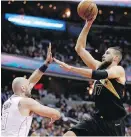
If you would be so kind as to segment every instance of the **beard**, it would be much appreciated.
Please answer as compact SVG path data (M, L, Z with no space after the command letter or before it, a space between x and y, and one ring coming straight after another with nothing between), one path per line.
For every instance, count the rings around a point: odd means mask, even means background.
M108 61L107 63L107 61L103 61L100 66L99 66L97 70L101 70L106 69L112 64L112 61Z

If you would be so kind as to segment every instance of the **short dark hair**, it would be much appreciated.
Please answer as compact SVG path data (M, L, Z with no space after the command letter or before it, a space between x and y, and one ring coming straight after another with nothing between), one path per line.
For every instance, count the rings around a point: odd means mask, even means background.
M118 64L122 59L122 49L119 47L111 47L109 48L114 50L116 55L119 56L119 60Z

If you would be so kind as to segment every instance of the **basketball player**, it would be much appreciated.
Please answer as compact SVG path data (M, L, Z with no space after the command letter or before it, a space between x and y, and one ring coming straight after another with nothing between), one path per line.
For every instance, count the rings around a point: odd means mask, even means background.
M102 62L95 60L88 51L85 50L86 45L86 41L87 35L92 24L94 20L90 21L91 22L86 23L78 38L77 43L75 49L78 54L84 62L89 68L90 69L80 68L74 67L67 64L56 59L53 60L57 63L64 69L71 72L74 72L81 75L95 80L94 86L93 93L95 97L95 101L96 111L94 115L88 120L83 121L78 124L65 133L64 136L124 136L125 134L125 128L123 119L126 115L126 112L122 103L123 93L124 88L126 79L125 76L125 72L123 68L123 67L118 65L122 58L122 54L120 49L117 47L112 47L108 48L104 55L102 57Z
M23 77L18 77L14 79L12 83L12 87L14 94L3 104L2 113L2 127L1 125L2 131L2 136L10 136L17 137L22 136L26 137L28 134L31 126L33 115L33 113L35 113L41 116L51 118L51 121L52 123L60 118L60 112L52 108L50 108L40 104L40 103L31 98L30 99L31 94L31 90L33 87L40 79L41 78L48 67L48 64L52 62L51 45L51 43L48 49L46 61L44 63L39 69L35 70L31 76L27 79Z

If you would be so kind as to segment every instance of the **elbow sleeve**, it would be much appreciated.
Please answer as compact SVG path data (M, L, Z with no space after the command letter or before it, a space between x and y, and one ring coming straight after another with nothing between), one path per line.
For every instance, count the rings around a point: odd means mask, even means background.
M108 78L108 74L107 71L103 70L93 70L92 73L92 79L98 80L103 79L104 79Z

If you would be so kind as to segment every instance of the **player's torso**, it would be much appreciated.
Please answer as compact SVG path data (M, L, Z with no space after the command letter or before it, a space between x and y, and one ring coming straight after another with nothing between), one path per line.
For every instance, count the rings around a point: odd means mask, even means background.
M3 105L2 112L2 127L1 125L2 136L27 136L31 125L32 120L32 116L22 116L19 111L18 104L21 98L22 97L13 96L7 100Z
M125 110L123 106L122 101L123 95L124 85L123 85L119 83L114 79L109 80L107 79L104 80L96 81L94 85L93 93L95 97L95 102L96 108L97 108L99 113L104 116L108 119L115 120L125 116L126 114Z

